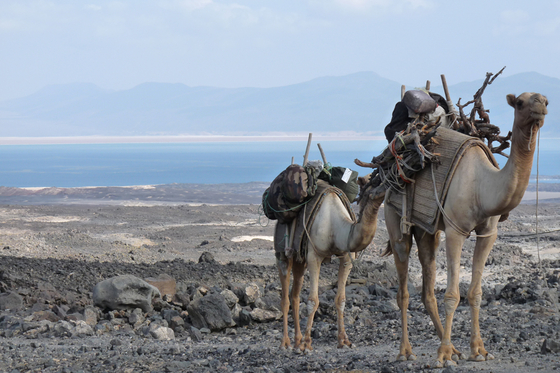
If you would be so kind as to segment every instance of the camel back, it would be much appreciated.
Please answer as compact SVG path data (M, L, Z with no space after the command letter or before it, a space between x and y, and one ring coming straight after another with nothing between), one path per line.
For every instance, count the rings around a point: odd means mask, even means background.
M406 222L410 225L415 225L420 227L428 233L433 234L437 231L437 226L441 213L437 205L434 190L434 182L432 178L431 166L427 166L424 170L415 175L415 183L407 185L403 193L396 192L390 188L385 201L394 208L401 217L405 216ZM468 149L477 146L483 149L491 163L498 168L498 165L490 150L480 139L468 136L452 130L440 127L437 131L435 138L438 143L432 153L439 153L440 164L433 164L435 181L439 199L444 207L448 189L458 164ZM403 201L404 192L408 198Z

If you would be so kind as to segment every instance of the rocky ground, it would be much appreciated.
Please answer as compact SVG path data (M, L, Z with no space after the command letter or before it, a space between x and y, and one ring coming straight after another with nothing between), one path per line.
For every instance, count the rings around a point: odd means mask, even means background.
M182 185L127 188L89 188L80 192L75 189L24 190L11 188L0 190L0 333L0 372L267 372L344 372L386 372L431 371L439 342L420 298L421 273L417 258L411 259L410 339L418 360L395 363L400 337L400 316L395 300L397 288L393 259L378 256L388 238L381 211L377 236L353 268L347 288L346 323L348 336L355 346L351 349L336 349L336 314L334 308L337 259L323 265L321 275L321 303L313 329L313 352L304 355L292 350L279 350L282 325L277 312L280 288L271 241L273 226L258 210L262 186L256 183L238 186L190 186ZM499 237L486 265L480 323L486 347L497 359L485 362L459 361L458 366L434 371L544 372L560 370L560 318L557 289L560 276L560 205L557 200L540 201L538 224L541 232L538 250L535 232L535 203L521 204L499 228ZM156 300L153 312L109 311L92 306L92 288L101 281L124 273L144 279L167 275L176 281L177 296ZM196 324L189 314L189 303L216 294L230 294L234 324L214 331ZM462 298L454 320L453 343L462 351L469 352L470 314L467 302ZM466 296L474 239L468 239L463 250L462 297ZM445 254L439 252L437 296L441 305L445 288ZM174 331L163 335L156 332L158 328ZM302 326L306 314L302 306ZM218 201L218 205L203 204Z

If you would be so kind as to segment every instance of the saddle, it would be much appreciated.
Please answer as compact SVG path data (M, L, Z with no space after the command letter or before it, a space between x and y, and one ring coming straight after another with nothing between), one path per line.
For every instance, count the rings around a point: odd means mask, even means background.
M418 226L430 234L435 234L441 213L435 197L434 184L436 188L439 201L444 206L449 186L458 164L469 148L478 146L482 149L495 167L499 169L498 164L490 150L482 140L445 128L439 127L435 138L438 144L433 148L433 153L439 153L440 164L434 163L414 175L415 182L407 185L402 191L391 188L387 189L386 203L394 208L402 219L401 226L402 232L408 234L412 226ZM431 168L433 166L433 179Z
M341 189L337 188L322 180L318 180L316 192L313 198L307 203L303 207L298 214L296 219L295 230L292 247L286 250L285 241L278 239L274 241L282 244L275 246L275 251L279 254L285 253L287 257L294 257L297 262L304 262L310 245L313 245L309 241L306 231L310 232L318 212L325 199L328 194L334 194L338 196L348 212L353 222L356 222L356 216L351 206L351 203L346 195ZM286 235L287 230L290 225L278 222L275 234L276 237L284 236L284 240L289 239Z

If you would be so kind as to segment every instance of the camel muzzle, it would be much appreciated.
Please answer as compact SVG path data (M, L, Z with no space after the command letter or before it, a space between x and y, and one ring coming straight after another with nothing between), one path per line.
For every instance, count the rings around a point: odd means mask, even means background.
M539 94L536 94L531 97L533 100L534 104L530 114L533 119L540 120L544 120L545 115L549 114L548 113L547 109L548 101L546 97Z

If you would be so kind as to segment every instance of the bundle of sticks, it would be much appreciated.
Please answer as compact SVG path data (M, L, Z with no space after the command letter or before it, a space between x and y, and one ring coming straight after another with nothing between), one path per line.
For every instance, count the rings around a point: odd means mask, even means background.
M438 163L438 154L433 152L434 146L438 143L434 137L438 127L443 124L438 117L435 121L431 117L422 114L410 122L405 130L397 134L379 156L375 157L368 163L355 159L357 165L374 169L366 186L371 186L369 194L372 199L383 193L390 187L396 190L401 190L405 188L406 184L414 182L413 175L424 168L429 163ZM499 127L490 123L489 115L482 102L482 96L487 86L491 84L503 71L505 67L496 74L487 73L483 85L467 103L461 105L461 99L457 101L458 113L453 107L446 81L445 76L441 75L442 82L449 108L449 127L453 129L471 136L477 137L485 141L492 152L508 157L502 152L510 146L511 131L505 136L501 136ZM465 108L472 104L473 107L468 117L465 113ZM426 90L429 91L430 81L426 85ZM493 146L493 142L498 142L499 146ZM364 197L360 194L358 201ZM405 90L403 85L401 96Z
M400 133L396 134L394 138L379 156L373 158L370 163L365 163L355 158L355 163L362 167L368 167L373 169L368 182L362 190L366 190L370 185L372 188L369 193L371 198L375 198L379 195L385 193L387 188L402 189L409 183L414 182L413 175L424 168L430 162L438 162L437 158L438 154L432 152L434 145L438 143L434 137L437 129L441 123L437 122L426 122L425 117L422 115L408 125L406 129ZM358 203L363 196L363 195L358 196Z
M506 136L500 136L500 128L490 123L489 115L482 102L482 96L487 86L491 84L505 69L505 65L497 74L487 73L483 84L474 95L472 100L461 105L461 97L456 104L459 110L459 116L455 122L453 128L459 131L478 138L485 140L492 153L496 153L508 157L508 155L502 152L510 146L509 141L512 135L510 130ZM465 114L464 109L473 103L469 117ZM446 82L443 87L446 91L446 97L448 95ZM499 146L493 146L493 142L498 142ZM442 74L442 81L446 80ZM476 117L478 114L478 120Z

